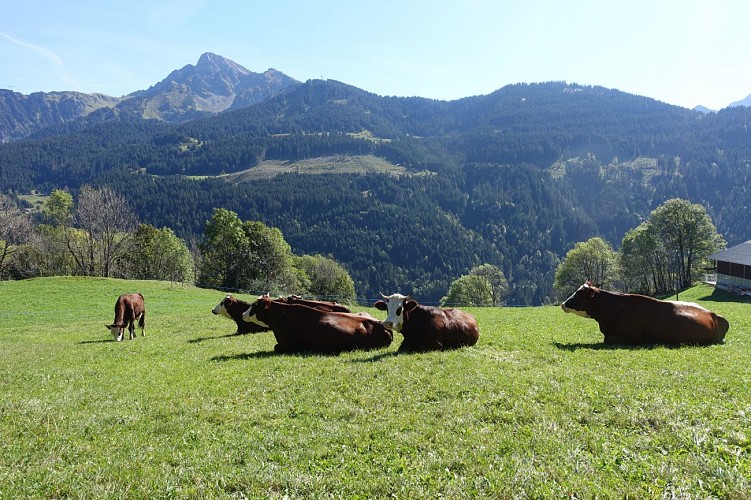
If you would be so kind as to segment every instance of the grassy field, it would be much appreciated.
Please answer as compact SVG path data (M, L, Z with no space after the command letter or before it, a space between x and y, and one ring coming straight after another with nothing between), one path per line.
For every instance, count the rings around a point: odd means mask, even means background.
M284 173L313 174L325 174L329 173L346 174L360 174L373 173L397 175L402 175L406 173L405 167L395 165L373 155L361 155L357 156L333 156L319 157L295 161L267 160L256 166L246 170L221 176L235 182L271 178Z
M273 334L233 335L235 324L210 312L223 293L166 283L74 278L50 278L0 283L0 498L427 498L662 498L751 498L751 305L701 286L681 294L681 300L696 300L727 317L731 325L725 344L708 347L621 348L603 345L595 322L563 313L558 307L491 309L467 309L478 318L482 336L476 347L446 353L397 354L400 334L389 349L329 356L273 354ZM147 301L147 337L115 343L104 326L112 321L115 298L122 292L142 291Z

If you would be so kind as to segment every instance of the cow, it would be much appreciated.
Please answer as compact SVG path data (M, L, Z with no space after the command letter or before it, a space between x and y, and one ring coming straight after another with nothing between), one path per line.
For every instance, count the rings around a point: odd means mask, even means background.
M144 298L141 293L121 294L116 302L114 310L115 311L114 322L110 325L105 325L110 331L114 338L118 342L123 340L125 327L127 326L129 331L129 340L136 338L134 321L138 321L142 336L145 336L145 309Z
M235 298L232 294L227 294L212 310L213 315L221 315L234 321L237 326L236 334L258 333L270 330L255 323L244 322L242 318L244 312L250 307L251 303Z
M273 349L280 353L308 351L331 354L360 349L366 350L390 346L394 336L379 320L351 313L323 311L299 304L290 304L274 300L267 295L261 295L248 309L243 315L244 320L273 330L277 343Z
M387 296L381 293L382 300L375 301L374 307L380 310L387 311L387 317L384 323L386 328L395 330L402 334L404 338L399 348L400 352L416 352L453 349L462 347L475 345L479 338L479 329L476 319L467 312L452 308L446 309L418 304L411 294L407 296L398 293Z
M678 345L683 344L697 344L701 345L722 343L729 326L728 321L723 317L694 303L678 301L661 300L642 295L615 292L603 290L595 286L588 280L567 299L561 304L563 311L596 320L607 344L645 345L656 344Z
M213 314L223 316L232 320L237 324L237 329L236 334L258 333L269 331L269 328L264 327L256 323L243 321L242 316L245 311L251 306L251 303L238 299L228 293L224 298L212 311ZM347 307L335 302L308 300L296 295L290 295L286 298L280 297L274 300L287 303L306 305L321 310L326 311L351 312Z
M290 295L285 298L280 297L280 298L276 300L289 304L296 304L308 306L322 311L335 312L343 312L350 313L351 311L349 308L337 302L329 301L323 301L304 299L300 296L296 295Z

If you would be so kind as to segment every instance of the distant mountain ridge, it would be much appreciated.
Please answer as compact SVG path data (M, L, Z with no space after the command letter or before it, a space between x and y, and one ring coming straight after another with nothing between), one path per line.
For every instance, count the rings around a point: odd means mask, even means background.
M187 65L170 73L166 78L148 89L137 91L122 97L113 97L102 94L88 94L69 91L44 93L39 91L28 96L8 90L0 90L0 143L25 138L43 129L84 119L94 122L135 119L153 119L173 123L183 122L219 113L229 109L238 109L255 104L297 86L300 82L272 68L262 73L255 73L232 61L221 56L207 52L200 57L196 65Z
M751 94L750 94L745 98L741 100L737 101L736 101L730 104L729 107L733 107L744 106L751 107Z

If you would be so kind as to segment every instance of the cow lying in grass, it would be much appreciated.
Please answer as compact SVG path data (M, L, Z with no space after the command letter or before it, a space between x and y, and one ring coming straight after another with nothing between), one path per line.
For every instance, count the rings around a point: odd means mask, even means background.
M387 296L381 293L382 300L377 301L374 305L377 309L387 311L387 317L383 324L389 329L393 329L403 334L404 339L398 351L424 351L452 349L476 344L479 338L479 329L476 319L468 313L457 309L445 309L429 306L420 305L411 295L407 296L398 293Z
M142 336L145 336L145 307L143 294L138 293L132 294L123 294L116 300L114 322L110 325L105 325L110 331L116 341L123 341L125 327L127 326L129 331L129 339L136 338L134 322L138 321Z
M323 311L299 304L290 304L270 299L269 295L263 295L251 305L243 315L244 320L272 330L277 341L274 351L279 352L292 352L309 351L321 353L335 353L358 349L371 349L389 346L393 338L392 333L379 321L367 316L350 313Z
M659 300L647 296L606 291L598 288L587 281L562 304L562 311L597 320L606 344L628 344L632 345L655 344L714 344L722 342L730 325L725 318L694 303L675 301Z
M250 308L251 303L239 299L228 293L221 302L213 308L212 313L215 315L220 315L232 320L236 323L237 327L236 334L258 333L269 331L269 328L260 325L256 323L244 321L242 317L244 312ZM335 302L308 300L296 295L290 295L286 298L280 297L275 301L293 304L300 304L326 311L351 312L347 307Z

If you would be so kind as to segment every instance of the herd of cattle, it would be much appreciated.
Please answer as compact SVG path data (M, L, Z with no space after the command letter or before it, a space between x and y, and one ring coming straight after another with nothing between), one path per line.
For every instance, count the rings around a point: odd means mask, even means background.
M374 308L387 312L387 318L382 321L365 312L355 313L345 306L335 302L306 300L294 295L274 299L264 294L251 304L229 294L212 310L213 314L226 317L234 321L240 334L272 331L277 342L275 352L301 352L336 353L349 350L385 348L392 343L394 330L404 337L398 351L416 352L451 349L475 345L479 339L479 329L476 319L465 311L421 305L412 297L396 293L389 296L381 294L381 299L375 302ZM649 344L712 344L722 342L730 326L726 319L694 303L660 300L641 295L605 291L587 281L561 305L564 311L597 320L606 344L644 345ZM143 337L145 328L145 308L143 295L138 294L121 294L115 305L115 318L112 325L106 325L116 340L122 341L127 326L131 339L135 338L135 322L140 328Z

